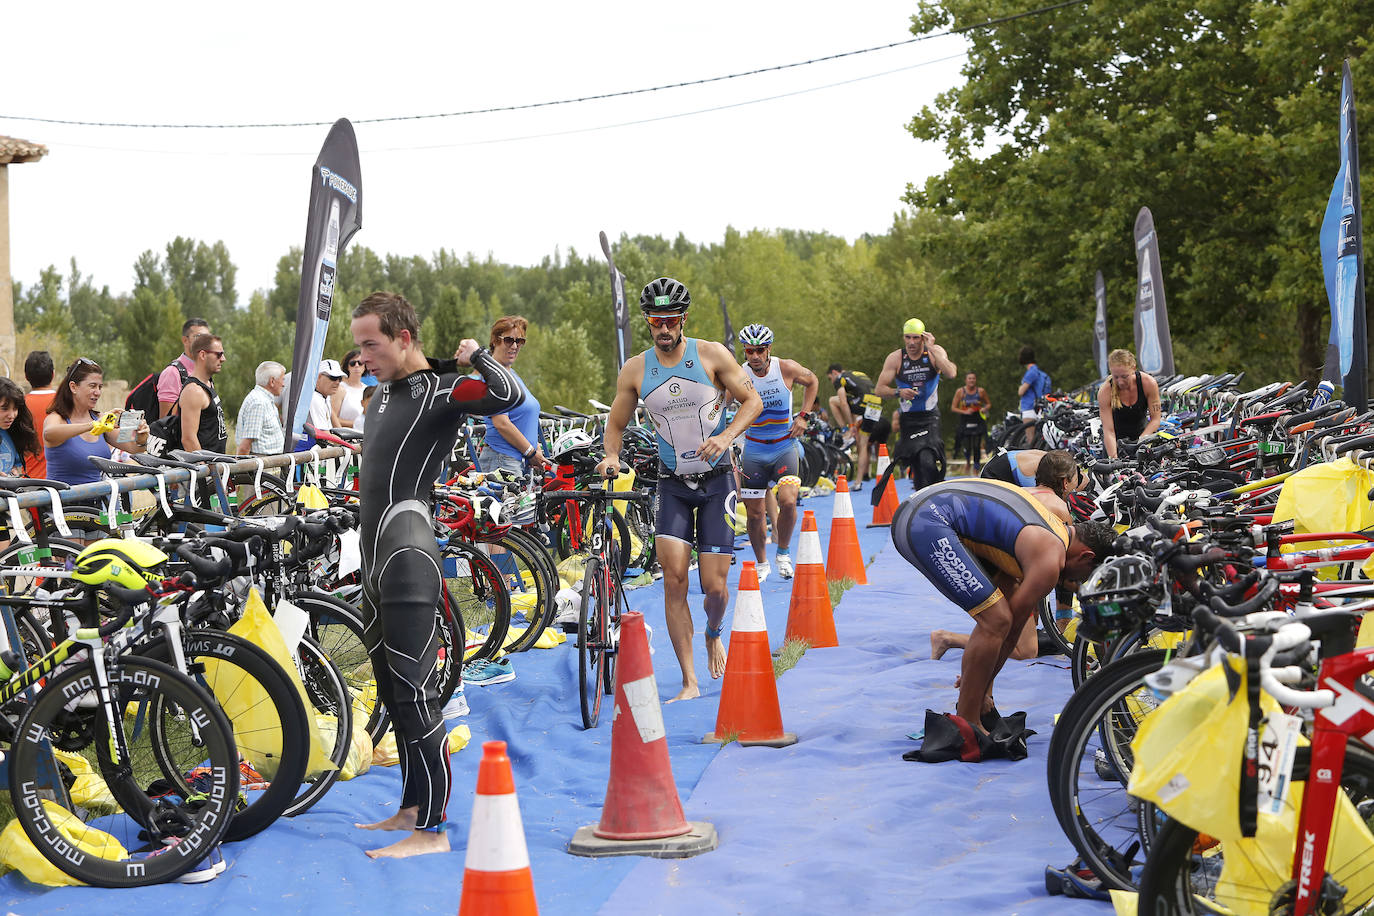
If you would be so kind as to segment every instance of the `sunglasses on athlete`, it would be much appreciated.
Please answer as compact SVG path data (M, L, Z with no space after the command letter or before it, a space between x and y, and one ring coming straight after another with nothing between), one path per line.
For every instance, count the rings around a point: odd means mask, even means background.
M503 343L508 347L522 346L526 344L527 338L521 337L504 336L499 339Z
M766 353L769 348L768 346L760 346L756 347L752 346L745 346L744 351L746 355L760 355Z
M673 316L646 316L646 321L653 327L657 329L672 329L678 327L684 319L684 316L678 315Z

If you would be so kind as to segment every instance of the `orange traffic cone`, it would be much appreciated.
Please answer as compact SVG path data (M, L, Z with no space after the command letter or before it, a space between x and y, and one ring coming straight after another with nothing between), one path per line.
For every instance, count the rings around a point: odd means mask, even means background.
M899 504L894 477L887 477L887 483L881 495L880 501L873 511L872 520L867 527L890 526L894 514ZM882 480L887 469L890 464L890 459L885 444L880 444L877 465L877 479Z
M703 742L719 742L723 736L735 735L742 746L762 745L780 747L797 743L796 734L783 732L781 716L761 597L754 561L746 561L742 567L736 600L726 667L715 730L703 738Z
M812 648L832 647L838 645L831 603L821 553L819 536L813 510L805 510L802 523L785 639L802 639Z
M867 584L865 568L858 540L851 499L846 478L842 474L837 481L829 544L825 566L828 581L837 581L848 578L859 584Z
M569 853L592 857L639 854L662 858L685 858L715 849L719 842L713 824L686 821L673 778L664 724L642 613L626 612L620 620L609 782L600 823L579 828L568 846Z
M506 743L501 741L484 742L469 833L459 916L534 916L538 912L529 860Z

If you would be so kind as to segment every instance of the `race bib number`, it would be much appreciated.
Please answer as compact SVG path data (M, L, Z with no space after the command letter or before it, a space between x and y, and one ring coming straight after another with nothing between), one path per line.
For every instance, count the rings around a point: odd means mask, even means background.
M863 419L875 421L881 419L882 407L881 398L875 395L869 394L863 396Z
M1257 759L1259 775L1257 811L1278 815L1287 801L1300 726L1300 718L1276 711L1270 713L1262 729Z

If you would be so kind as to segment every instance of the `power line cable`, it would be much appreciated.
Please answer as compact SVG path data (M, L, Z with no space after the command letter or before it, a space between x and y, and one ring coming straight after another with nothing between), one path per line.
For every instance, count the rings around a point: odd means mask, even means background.
M645 94L750 77L766 73L782 71L904 46L937 38L970 32L1086 3L1089 0L1064 0L1062 2L961 27L877 46L838 53L791 63L758 68L741 72L649 87L538 102L447 112L352 119L354 124L366 124L455 118L475 115L536 109ZM141 129L199 129L218 130L241 129L269 129L330 126L332 121L269 122L251 123L151 123L92 121L0 114L0 119L72 126Z

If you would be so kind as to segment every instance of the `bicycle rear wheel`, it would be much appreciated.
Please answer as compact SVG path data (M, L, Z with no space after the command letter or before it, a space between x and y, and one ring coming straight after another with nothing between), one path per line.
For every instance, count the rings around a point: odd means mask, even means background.
M376 687L372 663L363 638L364 626L360 614L354 606L332 595L314 590L291 595L290 600L308 614L310 621L309 634L338 669L348 690L354 708L367 715L366 729L374 742L379 741L385 733L389 719L384 706L376 698Z
M507 651L513 654L531 649L554 617L557 573L542 543L531 534L519 528L511 528L494 546L498 546L507 552L490 555L492 560L501 569L510 588L513 624L523 627L523 632L508 643Z
M100 707L85 709L73 697L88 696L95 683L91 664L77 664L50 679L21 721L9 755L9 786L16 816L29 840L52 865L82 882L99 887L133 887L167 882L191 869L222 840L232 818L239 787L238 757L230 726L215 700L182 673L149 659L125 655L109 671L117 713ZM73 755L70 763L98 771L109 792L93 792L70 812L54 799L64 794L39 776L49 744ZM116 766L112 759L111 720L118 724L128 756ZM160 722L160 739L155 741L150 721Z
M310 636L302 636L298 649L299 669L307 696L313 708L306 711L314 726L322 715L334 719L334 745L324 749L333 767L316 774L309 774L284 812L288 817L304 813L317 803L338 780L352 745L352 697L337 667Z
M444 550L445 580L446 596L442 594L436 612L442 620L449 620L451 615L445 612L444 600L458 609L457 617L474 632L473 646L461 654L464 661L494 658L503 648L510 624L511 611L510 594L499 570L489 558L474 546L460 541L450 541ZM467 637L461 633L456 645L465 646ZM456 684L457 673L446 674Z
M594 556L587 561L584 573L578 633L579 695L583 727L588 730L597 727L605 689L608 603L602 561Z

